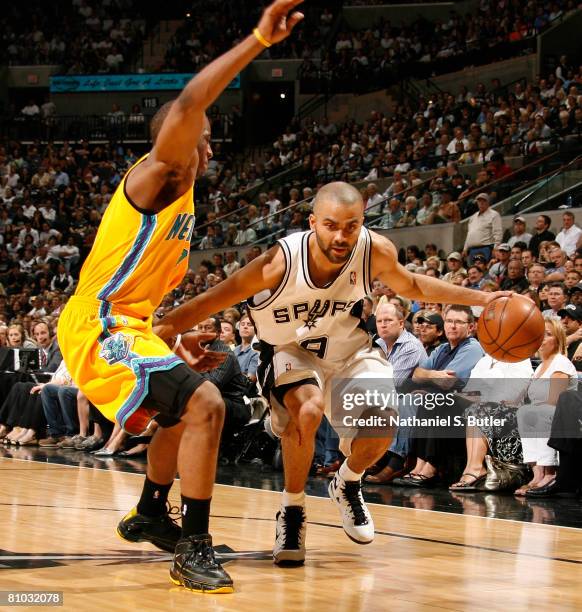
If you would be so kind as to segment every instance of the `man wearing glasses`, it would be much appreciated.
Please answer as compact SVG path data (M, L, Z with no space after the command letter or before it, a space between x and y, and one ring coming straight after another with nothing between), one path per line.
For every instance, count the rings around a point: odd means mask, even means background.
M484 353L479 343L473 336L475 329L475 319L470 307L459 305L451 305L444 312L444 333L447 341L435 349L428 358L420 363L413 373L413 382L424 390L459 391L465 386L470 376L471 371ZM417 462L411 473L404 477L393 480L394 484L417 487L430 487L438 481L438 469L444 458L450 451L452 440L441 437L434 427L428 426L417 431L413 444L413 451L417 458ZM417 415L418 419L427 419L441 416L458 415L463 409L454 405L435 408L430 411L423 407L419 408Z

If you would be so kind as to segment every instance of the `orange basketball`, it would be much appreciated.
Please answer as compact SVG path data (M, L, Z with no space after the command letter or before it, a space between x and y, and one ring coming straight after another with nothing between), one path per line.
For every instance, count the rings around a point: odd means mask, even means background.
M510 298L504 297L498 298L489 303L484 309L478 321L477 329L478 333L478 340L487 354L499 361L512 363L521 361L534 355L539 348L544 338L545 326L542 314L533 302L524 296L515 293Z

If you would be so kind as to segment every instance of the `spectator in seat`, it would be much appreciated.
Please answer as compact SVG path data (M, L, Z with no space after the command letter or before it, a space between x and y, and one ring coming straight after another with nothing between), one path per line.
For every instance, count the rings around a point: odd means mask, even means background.
M470 306L452 305L445 310L444 323L446 342L442 344L425 360L421 361L413 374L413 381L419 389L443 392L463 389L470 377L471 372L484 353L479 343L473 336L475 329L475 319ZM407 486L430 487L439 480L438 470L450 449L450 440L443 439L432 427L421 428L411 448L418 460L412 471L403 478L396 479L393 483ZM427 419L447 414L458 415L463 411L457 404L453 406L435 407L432 411L420 406L417 413L418 418Z
M467 463L458 481L451 486L449 490L483 490L486 473L484 462L486 454L513 465L519 465L524 461L517 423L517 407L523 402L533 371L530 359L515 363L507 363L498 361L486 354L477 363L471 372L470 378L463 393L475 392L479 394L477 403L469 407L465 413L475 416L484 424L488 419L497 419L505 424L501 426L466 426Z
M573 363L578 371L582 370L582 360L573 360L579 347L582 346L582 306L572 304L568 304L557 313L561 319L562 325L566 334L567 356Z
M68 447L63 442L69 442L78 433L77 412L77 398L78 390L74 385L63 360L50 383L38 385L31 392L39 392L45 418L47 422L47 437L39 441L39 445L43 447Z
M251 418L251 405L246 403L245 398L249 388L249 381L242 373L237 358L227 345L219 339L221 332L221 323L219 317L213 317L199 323L198 328L199 332L215 333L218 337L207 344L208 350L228 353L227 359L216 369L201 374L208 380L217 386L222 395L226 408L223 436L231 436L242 428Z
M575 224L575 216L573 212L568 211L563 214L563 227L556 237L556 241L569 258L575 253L575 252L581 237L582 237L582 229Z
M569 293L570 303L578 306L578 305L582 306L582 281L575 286L570 289Z
M551 223L551 219L546 215L540 215L536 218L535 225L535 231L529 243L529 246L535 258L539 257L540 244L543 242L550 242L555 240L555 234L549 230Z
M508 244L512 247L518 242L523 242L528 247L531 240L532 235L526 232L526 219L522 216L516 216L513 220L512 236L508 239Z
M535 263L530 266L527 273L527 276L529 284L529 289L532 290L538 291L545 278L545 269L543 265L538 263Z
M59 262L57 272L53 277L50 285L51 291L58 291L66 293L70 293L72 291L74 284L74 280L70 273L68 273L65 264Z
M509 261L507 268L507 275L501 284L500 289L505 290L513 291L517 293L521 293L530 287L528 281L525 276L523 265L519 259L513 259Z
M563 309L567 302L567 293L565 285L559 282L555 282L550 284L547 291L547 300L548 308L542 312L545 318L552 318L560 320L559 311Z
M226 254L226 263L223 268L225 273L227 277L231 275L235 272L241 267L240 263L236 259L236 253L233 251L228 251Z
M257 237L256 233L254 229L248 227L248 219L244 217L240 219L240 224L234 243L236 245L244 245L256 241Z
M222 320L220 324L221 324L220 340L225 344L232 350L236 347L235 328L233 322L226 320Z
M383 350L393 367L394 385L398 388L409 378L419 362L428 356L421 342L412 334L404 328L404 312L394 303L380 304L376 312L376 323L378 335L376 342Z
M481 290L482 286L485 281L482 271L476 266L472 266L467 270L467 275L466 286L471 289L477 290Z
M484 193L479 193L476 198L476 202L479 210L473 215L469 219L467 236L465 242L463 254L471 259L478 253L482 254L489 260L492 254L493 246L501 242L503 233L502 228L501 218L498 212L490 209L490 198L488 194Z
M436 312L425 311L418 316L417 320L419 327L419 338L423 345L428 356L430 356L434 350L442 344L444 337L444 322L442 316Z
M257 378L256 375L258 365L259 353L253 349L252 342L255 335L255 328L249 316L245 314L241 318L239 322L239 333L241 340L241 344L234 349L234 353L237 358L241 371L252 383L255 383Z
M465 273L467 272L463 266L463 259L460 253L455 251L449 254L447 258L446 264L447 268L447 273L443 276L442 280L446 282L450 282L453 275L457 273Z
M376 320L378 332L376 343L382 348L393 368L394 384L397 390L409 379L421 360L425 360L427 355L422 343L411 333L404 328L404 319L402 311L393 304L381 304L376 311ZM410 445L410 433L407 428L399 428L385 459L386 464L380 472L366 477L366 483L385 484L402 474L405 467L405 460L408 454ZM407 408L400 407L401 416Z
M556 451L548 445L556 404L561 393L566 390L576 390L578 381L576 369L566 356L566 335L559 320L547 319L545 323L545 336L539 351L542 362L536 369L528 389L529 403L521 406L517 414L518 425L522 442L524 462L530 464L533 470L533 479L529 482L514 493L519 496L526 495L528 491L544 487L554 480L558 459Z
M582 472L579 468L582 464L582 438L573 436L570 432L575 431L582 419L582 390L576 391L563 391L558 398L552 424L551 436L547 445L559 453L559 465L556 476L545 485L530 489L526 493L526 497L536 499L534 498L573 496L582 492Z
M36 344L26 336L24 328L21 324L13 324L8 326L7 335L7 346L10 348L36 348Z
M528 273L530 268L535 263L535 258L532 251L529 249L524 249L521 254L521 261L524 267L526 275Z
M494 253L495 257L495 262L490 267L487 276L499 285L503 282L507 272L507 266L511 257L511 247L506 243L501 243L495 247Z

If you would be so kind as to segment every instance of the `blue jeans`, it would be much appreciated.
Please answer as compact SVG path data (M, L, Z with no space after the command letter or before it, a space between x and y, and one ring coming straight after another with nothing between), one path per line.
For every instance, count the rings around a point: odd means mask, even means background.
M478 254L482 254L488 262L491 258L492 252L492 246L481 246L479 247L472 247L468 249L468 258L471 266L473 263L473 258Z
M48 424L48 433L50 437L70 436L74 435L78 432L77 415L77 398L78 388L63 386L49 383L44 386L40 393L43 410Z
M316 433L315 444L315 457L316 463L323 465L329 465L339 459L339 437L324 415Z
M410 453L411 441L413 437L413 428L409 426L399 426L393 439L389 451L404 458ZM398 406L399 416L402 419L407 419L416 416L417 408L411 400L400 402ZM411 398L410 394L407 398Z

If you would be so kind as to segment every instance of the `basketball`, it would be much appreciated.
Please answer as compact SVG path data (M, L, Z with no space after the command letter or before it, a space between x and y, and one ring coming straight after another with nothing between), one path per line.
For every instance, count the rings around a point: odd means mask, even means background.
M486 353L497 360L510 363L518 362L533 356L540 346L543 340L545 329L544 320L541 312L533 302L524 296L515 294L509 298L503 297L493 300L483 311L479 319L477 328L479 341Z

